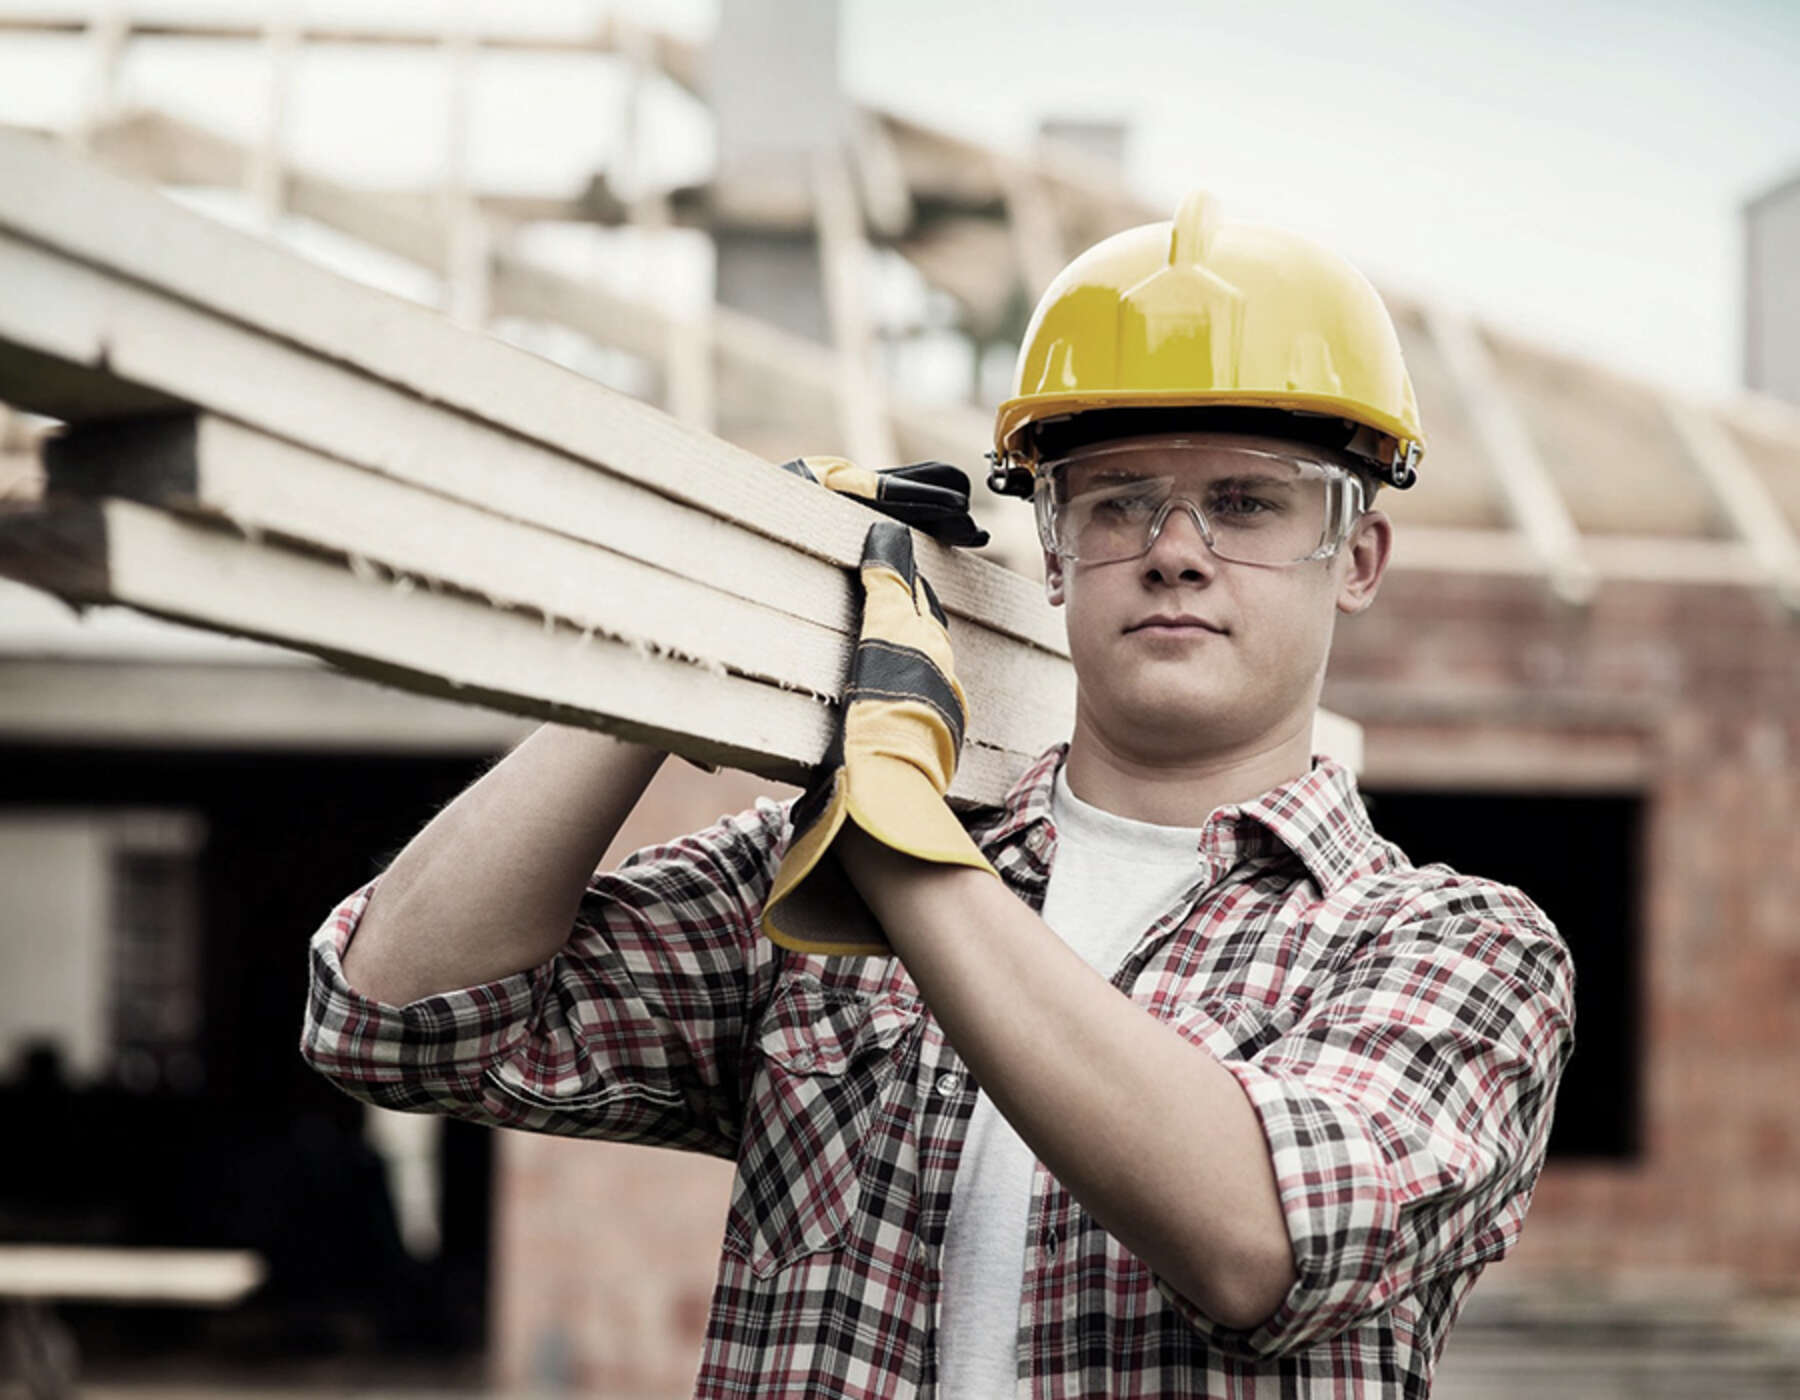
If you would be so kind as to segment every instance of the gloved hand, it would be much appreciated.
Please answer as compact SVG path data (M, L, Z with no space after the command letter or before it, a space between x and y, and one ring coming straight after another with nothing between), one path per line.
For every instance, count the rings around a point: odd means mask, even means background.
M916 528L949 546L980 547L989 542L989 535L976 525L970 513L970 482L966 473L949 464L931 461L875 471L863 468L839 456L807 456L782 463L782 469L816 482L842 494L860 498L880 512Z
M866 534L860 570L864 601L861 629L839 728L813 783L793 807L794 836L776 871L762 917L763 931L779 945L803 953L884 955L890 951L884 936L839 865L826 854L847 819L893 850L924 860L994 871L945 802L959 756L967 719L966 698L954 675L945 615L931 587L915 568L911 535L904 525L878 521Z

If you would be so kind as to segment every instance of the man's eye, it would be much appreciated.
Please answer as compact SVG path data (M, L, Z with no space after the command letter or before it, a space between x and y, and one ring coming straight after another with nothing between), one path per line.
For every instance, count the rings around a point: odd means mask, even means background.
M1214 494L1208 506L1208 512L1222 518L1244 519L1275 510L1275 502L1246 491L1232 490Z
M1129 518L1142 515L1154 510L1156 503L1153 495L1139 492L1104 497L1094 503L1093 508L1096 514L1116 518Z

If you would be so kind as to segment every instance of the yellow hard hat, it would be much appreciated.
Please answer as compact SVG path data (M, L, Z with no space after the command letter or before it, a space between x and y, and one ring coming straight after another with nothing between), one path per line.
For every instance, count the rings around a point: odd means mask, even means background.
M1108 237L1077 257L1051 283L1036 307L1022 343L1011 396L998 409L990 484L998 492L1030 495L1044 430L1095 410L1237 409L1266 411L1240 417L1302 426L1304 436L1342 434L1331 443L1366 458L1380 477L1401 488L1412 484L1424 442L1416 401L1392 320L1372 285L1341 256L1312 241L1278 229L1222 220L1215 199L1198 191L1185 197L1172 221L1145 225Z

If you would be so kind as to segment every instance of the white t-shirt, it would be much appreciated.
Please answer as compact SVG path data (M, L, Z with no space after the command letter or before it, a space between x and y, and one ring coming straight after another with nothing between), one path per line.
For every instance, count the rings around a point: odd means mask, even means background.
M989 1400L1014 1394L1026 1240L1035 1157L983 1092L977 1099L954 1182L944 1250L939 1342L941 1393L949 1400ZM1092 967L1110 978L1149 928L1187 893L1200 873L1197 851L1202 829L1161 826L1115 816L1073 796L1059 767L1052 796L1052 818L1058 837L1041 917Z

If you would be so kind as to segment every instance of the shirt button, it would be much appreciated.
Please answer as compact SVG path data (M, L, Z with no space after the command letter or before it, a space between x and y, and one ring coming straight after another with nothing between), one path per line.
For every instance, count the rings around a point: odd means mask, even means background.
M958 1096L961 1092L963 1087L963 1080L960 1074L953 1072L945 1072L937 1078L935 1085L936 1090L939 1095L949 1098Z
M1056 1257L1059 1247L1059 1237L1054 1228L1049 1228L1046 1233L1043 1249L1045 1257L1052 1260Z

